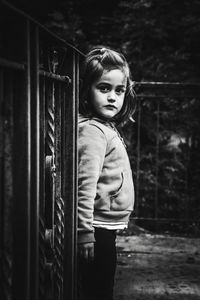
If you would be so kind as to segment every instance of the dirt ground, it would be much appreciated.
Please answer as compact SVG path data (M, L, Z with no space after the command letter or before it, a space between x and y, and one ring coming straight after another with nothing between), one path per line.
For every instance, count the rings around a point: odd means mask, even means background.
M200 299L200 238L196 238L174 237L166 235L154 235L145 233L137 236L123 236L119 235L117 238L118 259L115 288L115 300L188 300L195 300Z

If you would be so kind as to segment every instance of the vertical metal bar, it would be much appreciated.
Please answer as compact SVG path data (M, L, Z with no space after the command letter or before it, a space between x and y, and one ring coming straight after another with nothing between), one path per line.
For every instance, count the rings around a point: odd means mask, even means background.
M3 71L0 67L0 189L1 193L0 204L0 232L1 234L2 226L2 211L3 199L2 194L3 188L2 183L3 185ZM2 233L0 236L0 248L2 251L2 239L1 241Z
M77 298L77 216L78 196L78 122L79 102L79 54L75 52L75 62L76 66L75 71L75 83L74 87L75 91L75 98L76 96L75 102L75 106L74 110L75 110L74 114L75 124L74 141L74 145L75 149L74 148L75 155L74 160L75 158L74 165L74 181L75 179L74 188L74 256L75 254L74 261L74 268L75 272L74 277L74 300L78 299Z
M25 38L25 57L27 68L25 74L20 75L16 73L14 78L17 82L17 89L15 93L14 106L14 120L15 132L13 140L14 154L13 174L14 180L14 184L13 231L13 259L14 263L13 268L13 300L29 300L30 292L30 285L29 287L30 279L30 193L31 165L30 157L31 153L31 148L30 141L31 143L30 129L31 125L30 120L31 116L30 107L30 25L28 20L26 21Z
M27 83L27 92L26 90L27 96L27 221L26 219L27 227L27 240L26 244L27 258L27 277L26 281L27 281L26 295L26 299L29 300L30 298L30 246L31 248L30 241L30 224L31 202L31 96L30 75L30 70L31 72L30 65L30 22L27 18L27 31L26 35L27 45L26 51L27 67L27 73L26 77Z
M2 208L3 210L3 71L4 70L0 69L0 191L1 195L0 200L0 249L2 252L2 246L3 248L2 241L2 232L3 224L2 219L3 213Z
M192 106L191 102L188 102L188 105L184 108L181 109L183 110L182 112L184 116L184 110L187 110L187 120L185 121L186 139L186 144L184 152L185 160L184 158L185 166L185 192L184 211L184 218L186 219L187 225L188 227L188 223L191 219L191 207L192 205L190 203L191 197L190 184L191 180L190 177L191 169L190 171L191 165L190 166L191 160L191 154L192 148L190 142L191 144L191 126L190 121L192 117L191 110L192 109L191 104Z
M61 98L60 84L53 83L55 84L54 89L55 87L55 164L56 168L55 189L55 216L54 214L55 222L55 231L54 244L56 257L55 262L55 289L56 299L61 300L62 288L63 284L62 279L63 262L62 257L63 259L62 242L63 244L62 237L62 214L61 210L62 208L60 190L60 162L61 164L60 157L60 126L61 128L60 119L60 106Z
M55 168L55 106L54 83L51 79L50 81L48 81L47 89L46 116L46 123L47 127L46 134L46 158L51 160L51 168ZM48 187L47 186L46 200L47 201L45 210L46 210L46 228L52 230L54 223L54 215L55 193L55 181L53 177L52 179L52 169L50 174L52 181L52 186Z
M64 252L63 251L64 247L63 246L64 238L63 233L64 235L64 203L61 194L61 165L63 162L61 159L61 105L62 91L63 83L55 83L55 105L55 146L55 161L56 167L55 190L55 257L56 255L55 262L55 273L56 271L55 278L55 295L56 299L61 300L63 295L63 271L64 267L63 262L63 256Z
M158 182L159 162L159 136L160 118L160 101L158 98L157 103L156 121L156 152L155 159L156 157L155 176L155 214L154 216L156 220L157 220L158 216ZM157 225L157 221L156 222L156 227Z
M13 175L12 171L13 167L13 128L14 130L13 121L13 74L5 72L4 75L4 112L3 135L3 186L3 212L3 226L2 237L3 247L2 256L3 280L4 286L3 284L4 299L10 299L12 291L13 276L13 251L12 247L13 241L13 226L12 222L13 200Z
M45 232L45 243L46 247L45 248L46 260L45 264L46 272L45 271L46 277L46 299L53 299L54 295L54 291L53 280L54 280L53 273L54 273L53 269L52 248L54 244L54 229L53 231L54 225L54 181L52 175L52 164L54 152L54 141L55 137L54 136L55 132L54 117L54 109L52 105L53 92L52 83L50 80L46 80L45 103L45 126L46 124L45 133L45 199L44 210Z
M3 149L3 71L0 67L0 253L4 252L3 251L3 200L4 202L3 193ZM2 254L0 257L0 271L2 283L1 284L0 294L0 298L3 298L3 275L2 258Z
M137 141L137 163L136 180L136 207L135 212L137 217L139 213L139 198L140 180L140 158L141 152L140 154L141 149L140 140L141 122L141 101L139 98L138 105L138 118Z
M54 163L55 149L54 150L55 144L54 146L55 140L55 101L55 97L54 95L55 91L54 84L53 80L51 81L49 81L48 88L47 110L47 138L48 154L52 156L53 160L53 164Z
M45 298L46 283L45 280L45 225L45 220L44 216L45 206L45 93L46 89L45 80L45 76L40 79L40 121L41 119L40 126L40 196L40 200L39 213L40 217L39 218L39 298L40 300L44 300Z
M39 33L38 26L32 24L31 43L31 51L32 49L31 58L31 140L31 151L32 149L31 158L31 170L32 168L31 176L32 174L31 183L31 247L31 263L30 294L30 299L35 300L39 299L39 239L39 215L40 181L40 116L39 81Z
M66 267L65 265L66 261L65 257L66 253L65 242L65 233L67 229L66 226L67 225L65 219L65 196L64 198L65 192L65 182L64 184L65 178L65 166L66 166L64 162L65 152L65 137L64 133L65 133L64 125L65 115L64 117L65 112L64 108L64 104L66 97L66 86L62 84L61 92L60 97L61 95L60 108L60 186L60 197L62 205L62 221L61 219L62 225L62 262L63 266L62 273L62 291L61 300L65 300L67 298L64 298L64 293L66 296L65 284L66 286L66 270L65 272Z
M75 269L76 263L76 244L75 246L77 217L76 210L77 184L77 127L77 108L78 103L77 94L77 86L76 82L77 78L77 58L75 53L73 50L72 54L73 64L72 74L73 81L72 86L70 89L70 97L67 102L66 110L65 139L65 150L66 148L65 157L65 167L64 171L65 185L64 197L65 207L65 238L64 243L65 247L64 256L64 267L65 265L64 274L64 299L74 300L76 296L75 293L75 280L76 273Z

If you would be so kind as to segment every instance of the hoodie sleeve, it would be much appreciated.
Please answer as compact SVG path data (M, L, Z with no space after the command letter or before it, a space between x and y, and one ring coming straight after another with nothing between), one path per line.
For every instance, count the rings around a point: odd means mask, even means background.
M78 147L79 151L78 174L78 243L94 242L93 216L94 204L94 200L96 196L97 187L97 183L102 169L105 155L106 151L106 147L107 143L106 138L102 130L96 126L90 124L86 124L79 127L79 140Z

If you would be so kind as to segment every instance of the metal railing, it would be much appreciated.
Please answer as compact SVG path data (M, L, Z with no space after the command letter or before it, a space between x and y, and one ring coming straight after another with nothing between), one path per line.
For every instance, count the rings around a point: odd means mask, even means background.
M53 299L76 299L76 225L77 169L77 124L79 80L79 58L83 54L75 48L59 38L30 17L7 2L3 0L0 5L1 14L0 21L0 106L0 183L1 196L0 205L0 253L1 264L0 264L2 291L1 299L24 300Z
M133 133L129 135L130 142L129 152L132 164L136 187L136 199L135 214L133 214L133 218L137 224L141 224L146 226L146 228L177 231L178 226L180 231L185 232L199 228L199 186L200 182L195 174L200 171L200 167L196 156L198 151L194 149L197 145L199 137L199 117L198 113L200 109L200 83L190 83L138 82L136 85L138 100L137 110L135 115L136 121L133 126Z

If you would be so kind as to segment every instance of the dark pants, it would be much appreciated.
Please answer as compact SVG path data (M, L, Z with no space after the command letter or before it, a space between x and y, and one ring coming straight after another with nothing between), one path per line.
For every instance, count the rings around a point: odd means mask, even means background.
M96 228L95 231L95 239L96 239L94 251L94 261L89 263L84 262L79 259L78 266L78 300L113 300L113 294L114 280L116 268L116 261L117 257L116 252L116 246L115 242L116 238L116 230L111 230Z

